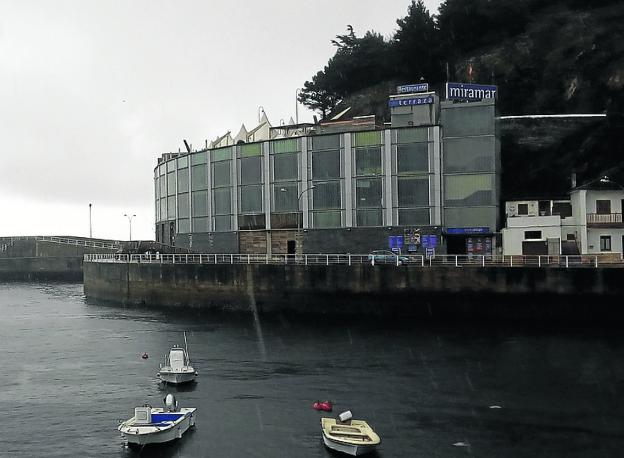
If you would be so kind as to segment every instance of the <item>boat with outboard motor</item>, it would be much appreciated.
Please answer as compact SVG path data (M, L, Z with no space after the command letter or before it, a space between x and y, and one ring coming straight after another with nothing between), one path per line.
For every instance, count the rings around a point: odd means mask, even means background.
M184 433L195 425L195 416L196 408L179 408L175 397L171 394L166 394L164 408L154 408L148 405L141 407L136 407L134 416L118 425L118 429L122 434L124 441L130 446L142 446L150 444L160 444L172 441L181 438Z
M366 422L361 420L352 420L352 415L350 411L342 412L337 418L322 418L321 421L323 441L327 448L353 456L358 456L373 452L378 444L382 441L380 438Z
M160 365L160 369L157 376L160 380L167 383L176 385L177 384L189 383L195 380L198 374L191 364L188 352L186 333L184 333L185 348L182 348L175 345L170 349L169 354L165 356L165 363Z

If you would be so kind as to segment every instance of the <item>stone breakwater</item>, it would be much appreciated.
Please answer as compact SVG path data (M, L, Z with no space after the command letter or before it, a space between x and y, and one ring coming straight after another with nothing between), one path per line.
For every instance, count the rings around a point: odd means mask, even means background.
M224 310L242 312L257 310L261 313L291 313L333 315L355 315L397 317L406 316L450 320L512 320L521 319L608 320L624 316L624 268L562 268L446 267L434 268L357 265L306 266L302 265L190 264L128 263L84 262L84 289L88 299L157 307L183 307L207 310Z

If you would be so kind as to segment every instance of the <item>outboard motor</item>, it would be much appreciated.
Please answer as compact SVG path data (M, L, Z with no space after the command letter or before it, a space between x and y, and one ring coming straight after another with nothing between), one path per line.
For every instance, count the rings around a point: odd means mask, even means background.
M342 413L338 416L338 420L343 423L345 423L349 422L352 418L352 414L350 410Z
M178 404L176 399L174 395L170 393L168 394L167 394L164 400L165 406L165 410L169 412L176 412L178 409Z

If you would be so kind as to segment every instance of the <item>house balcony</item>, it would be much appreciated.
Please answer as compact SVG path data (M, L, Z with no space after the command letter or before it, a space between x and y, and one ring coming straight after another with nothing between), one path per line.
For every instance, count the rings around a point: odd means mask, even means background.
M596 214L598 213L587 213L587 226L590 227L613 228L624 228L623 213Z

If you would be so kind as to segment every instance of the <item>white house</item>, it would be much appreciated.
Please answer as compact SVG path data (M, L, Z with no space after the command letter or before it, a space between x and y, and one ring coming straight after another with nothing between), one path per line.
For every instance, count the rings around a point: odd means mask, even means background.
M624 188L607 177L603 177L585 185L574 188L570 194L572 206L573 217L576 222L575 231L578 235L578 240L582 254L611 253L624 253L624 223L623 219L624 195Z
M507 255L564 255L609 253L622 255L624 251L624 224L622 216L624 209L624 188L607 177L571 189L569 201L561 200L557 201L539 200L512 201L506 203L506 227L502 229L503 245L503 253Z
M571 247L564 236L562 242L562 227L570 225L572 211L570 201L560 200L556 201L550 200L527 200L506 202L506 227L502 229L503 251L504 255L545 255L574 254L574 246Z

